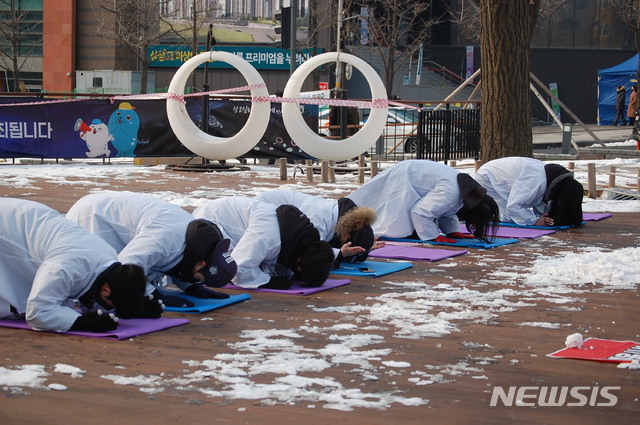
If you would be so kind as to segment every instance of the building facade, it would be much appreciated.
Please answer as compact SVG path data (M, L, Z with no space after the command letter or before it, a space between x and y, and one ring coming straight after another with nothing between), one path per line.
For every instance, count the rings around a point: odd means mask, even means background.
M70 92L76 89L75 75L77 71L87 70L140 71L141 65L131 52L116 42L97 35L97 28L113 18L101 8L102 0L9 0L25 13L17 18L31 24L18 47L12 52L11 40L0 34L0 47L5 54L0 63L0 89L7 91L21 90L55 92ZM544 83L557 83L561 99L579 116L587 122L595 121L596 78L598 69L609 67L627 59L635 53L631 31L618 19L606 0L567 0L564 7L538 25L532 43L532 70ZM448 10L460 11L464 4L464 0L432 0L430 16L443 18L432 32L431 37L425 44L424 60L437 63L455 74L464 76L468 66L468 46L474 46L473 66L479 67L480 55L477 39L467 35L449 19L443 19ZM213 8L212 19L231 18L269 18L282 4L282 0L168 0L158 1L148 0L157 5L157 15L173 15L187 19L194 8ZM332 0L299 0L299 17L317 18L314 14L331 13ZM217 70L208 76L210 86L214 88L243 83L231 70ZM282 89L286 83L289 72L280 70L261 71L271 92ZM335 27L330 25L321 29L321 36L315 39L316 45L327 50L335 49ZM160 92L168 86L175 69L155 69L155 87ZM0 8L4 27L11 23L5 1ZM14 77L10 58L12 54L20 65L18 82ZM421 93L421 87L405 86L401 83L397 86L405 93ZM110 5L125 4L127 0L109 0ZM330 17L325 22L336 22Z

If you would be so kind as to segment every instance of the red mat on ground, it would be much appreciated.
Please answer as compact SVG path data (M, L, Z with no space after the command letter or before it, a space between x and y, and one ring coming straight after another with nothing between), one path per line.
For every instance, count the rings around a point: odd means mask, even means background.
M549 354L546 356L554 358L566 358L607 362L615 362L617 363L630 362L634 360L640 360L640 343L632 341L621 341L593 338L585 339L581 348L565 348Z

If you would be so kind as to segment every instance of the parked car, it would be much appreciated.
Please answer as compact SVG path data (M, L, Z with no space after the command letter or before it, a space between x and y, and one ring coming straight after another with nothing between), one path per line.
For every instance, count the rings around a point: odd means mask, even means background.
M436 112L426 114L424 130L424 137L425 149L429 151L437 151L445 148L445 140L449 140L449 149L457 150L477 148L479 133L479 129L474 129L477 125L464 119L459 119L460 115L450 115L452 111L441 110ZM389 107L386 124L379 139L372 142L370 154L402 153L415 154L418 149L418 128L420 112L416 109L400 107ZM325 137L339 138L339 127L331 128L330 110L328 106L320 107L319 118L319 134ZM355 125L361 127L368 120L370 109L358 109L360 123ZM352 124L347 131L354 130Z
M321 106L319 110L319 136L330 138L340 138L340 129L338 124L332 124L332 110L329 106ZM347 125L347 136L350 136L354 134L364 125L364 121L362 119L362 114L361 110L357 110L358 118L356 119L352 108L348 108L346 112L353 119ZM336 113L335 109L333 113Z
M404 152L415 152L417 145L417 138L416 134L418 122L418 111L413 109L395 107L388 109L387 122L382 132L381 137L385 147L390 148L395 146L396 149L401 146ZM326 107L319 110L319 134L324 137L335 137L340 137L335 134L340 129L331 127L330 112L330 108ZM356 126L362 127L369 117L370 109L359 109L358 114L360 118L360 122ZM353 124L350 123L349 131L354 129ZM372 141L372 146L376 145L376 141Z

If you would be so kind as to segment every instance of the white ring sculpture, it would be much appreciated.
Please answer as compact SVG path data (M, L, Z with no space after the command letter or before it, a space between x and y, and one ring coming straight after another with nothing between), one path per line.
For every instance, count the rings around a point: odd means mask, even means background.
M266 101L257 102L252 101L250 114L244 126L235 136L227 138L209 135L196 126L189 116L184 103L175 98L169 97L167 101L167 114L171 128L181 143L193 152L207 159L222 160L241 156L257 145L265 132L270 118L270 102ZM269 98L269 94L263 79L255 68L241 57L227 52L213 51L199 54L186 61L177 71L172 79L168 90L168 94L184 95L184 89L188 78L193 70L203 63L216 60L228 63L239 71L251 87L251 97Z
M387 106L371 108L370 116L362 128L354 135L342 140L333 140L324 138L319 135L307 125L302 116L299 105L295 103L282 103L282 109L284 124L293 141L306 153L318 159L333 160L342 160L352 158L365 152L381 135L387 120ZM290 76L282 96L288 98L298 98L303 84L307 76L320 65L339 60L351 65L359 70L366 79L370 87L373 100L387 100L386 88L379 76L369 64L354 55L334 52L328 52L313 57L306 61Z

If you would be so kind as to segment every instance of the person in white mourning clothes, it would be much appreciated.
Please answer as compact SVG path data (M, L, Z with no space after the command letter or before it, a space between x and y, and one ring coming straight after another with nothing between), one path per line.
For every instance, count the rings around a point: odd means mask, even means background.
M87 195L76 202L69 210L66 217L105 240L117 251L119 261L141 265L146 271L149 284L147 292L162 298L166 305L184 307L194 303L182 298L164 295L155 290L173 283L188 295L205 299L210 298L219 299L228 298L228 294L209 289L209 287L221 287L230 282L236 270L236 264L226 253L230 241L225 239L216 225L206 220L195 220L192 215L182 208L151 195L131 192L106 191Z
M341 261L352 262L364 262L368 256L369 251L385 244L375 240L371 225L376 219L375 211L367 207L358 207L352 200L343 197L336 201L294 190L274 189L255 195L255 199L277 205L293 205L302 211L311 221L315 228L319 231L321 240L328 241L334 250L335 256L334 266L339 267Z
M376 237L407 238L452 243L457 239L474 238L484 241L492 240L499 217L498 207L495 202L477 182L470 176L444 164L426 160L406 160L393 165L365 183L347 196L358 205L371 207L377 214L377 221L372 225ZM465 220L467 227L474 235L463 234L459 230L459 220Z
M237 264L237 273L233 280L238 287L251 288L289 289L294 282L310 287L321 286L328 277L334 260L334 254L329 243L320 239L319 233L308 218L297 208L291 205L277 206L248 197L235 196L207 201L195 209L192 214L195 218L209 220L218 225L225 238L231 239L230 254Z
M118 328L118 318L159 317L163 309L162 303L144 296L146 281L143 269L136 265L119 263L115 250L101 239L65 218L62 214L43 204L33 201L10 198L1 198L0 205L0 284L0 319L19 319L24 317L31 328L40 331L77 331L106 332Z
M488 192L496 201L500 209L501 221L514 223L519 225L550 226L579 226L582 222L582 202L584 191L583 186L575 180L571 172L558 164L549 164L533 158L525 157L506 157L490 161L481 166L476 173L475 178Z

